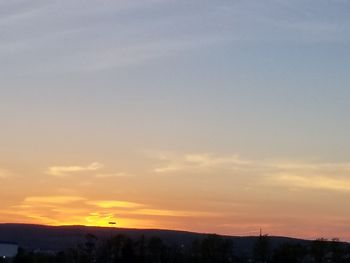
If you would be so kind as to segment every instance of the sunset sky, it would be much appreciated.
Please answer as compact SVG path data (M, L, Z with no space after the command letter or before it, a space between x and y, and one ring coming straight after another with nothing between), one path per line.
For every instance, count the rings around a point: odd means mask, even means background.
M76 224L106 226L109 221L117 221L118 227L177 229L235 235L256 235L261 227L265 233L306 238L335 237L350 241L350 86L350 2L346 0L126 0L87 1L83 0L24 0L12 1L0 0L0 223L28 223L58 225Z

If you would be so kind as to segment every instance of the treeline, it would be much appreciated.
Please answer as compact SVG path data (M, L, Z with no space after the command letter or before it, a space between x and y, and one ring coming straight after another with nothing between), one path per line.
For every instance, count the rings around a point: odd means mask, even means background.
M350 263L350 249L349 244L340 242L337 238L329 241L325 239L318 239L305 245L294 243L285 243L275 248L272 247L271 240L267 235L258 237L251 252L245 254L235 248L234 244L230 238L223 237L216 235L209 235L201 239L195 240L191 245L187 246L180 244L168 244L161 239L156 237L146 238L143 236L136 240L134 240L125 235L120 234L105 240L100 240L92 234L87 234L85 240L85 242L74 248L59 252L53 252L27 251L20 249L18 254L14 260L15 263L130 263L242 263L246 263L250 262L259 263Z

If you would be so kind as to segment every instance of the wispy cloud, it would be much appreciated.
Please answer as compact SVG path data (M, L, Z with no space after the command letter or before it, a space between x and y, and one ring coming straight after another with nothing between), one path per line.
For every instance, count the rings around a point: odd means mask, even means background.
M98 178L109 178L122 177L126 177L130 176L130 174L122 172L118 172L116 173L103 173L95 174L95 177Z
M0 179L2 179L10 177L12 174L9 170L1 169L0 170Z
M200 46L210 45L216 42L219 37L209 34L181 34L181 37L170 32L168 27L173 24L183 24L187 23L181 19L181 13L177 16L170 16L164 15L156 9L156 19L147 19L145 15L140 21L131 19L135 15L117 16L121 12L135 12L136 17L140 11L148 13L150 8L157 6L164 9L163 1L155 0L150 0L139 2L122 1L102 3L77 4L81 2L61 1L38 8L34 6L30 8L31 12L15 9L11 12L6 10L3 12L12 13L5 19L9 26L4 28L4 34L8 36L0 47L0 56L2 55L14 66L12 70L18 71L18 56L21 60L20 66L32 74L100 71L133 65L138 65L150 60L174 55L185 50L190 50ZM57 16L57 8L66 10ZM43 59L47 54L52 60ZM22 24L26 23L26 28L23 32ZM31 54L46 54L34 57ZM20 17L19 21L10 17ZM39 29L36 24L43 24ZM166 7L166 12L171 11ZM36 67L32 67L34 61Z
M187 154L181 155L171 154L167 155L165 154L161 155L160 161L164 164L154 168L153 172L160 173L166 173L179 171L184 170L193 170L191 171L200 170L214 168L226 167L230 167L234 169L237 169L245 167L250 167L253 165L252 161L243 159L236 155L223 156L207 154L200 154L197 153L193 154Z
M133 214L145 215L154 216L158 216L177 217L215 217L219 215L216 213L197 211L189 211L179 210L159 209L138 209L140 210L133 211Z
M87 202L87 204L96 206L102 208L137 208L144 207L144 205L137 203L124 201L106 200L102 200L98 201L91 201Z
M54 225L59 225L63 222L70 222L72 225L76 222L89 212L85 207L86 198L75 195L42 195L40 196L28 196L23 199L19 204L9 207L5 210L1 210L1 214L4 211L10 215L14 216L23 222L34 223L38 223Z
M328 176L318 176L308 175L310 176L294 175L282 174L273 179L276 183L290 187L308 188L313 189L329 190L340 191L350 191L350 178L340 178Z
M212 212L189 210L169 209L160 208L154 205L122 200L90 200L81 196L69 195L48 195L46 196L29 196L25 198L17 205L12 206L5 209L1 209L1 213L5 213L22 219L25 218L25 222L40 222L44 224L61 225L77 224L107 226L109 221L117 221L119 226L127 227L132 225L134 227L138 226L141 227L151 226L151 222L160 217L171 220L171 218L181 217L184 218L211 218L219 215Z
M260 46L262 42L281 43L337 40L342 42L348 38L346 25L349 21L340 4L334 5L335 14L344 14L335 19L315 15L329 10L327 1L318 1L319 10L314 11L314 1L278 1L274 0L264 1L251 1L213 2L190 4L186 1L176 1L176 4L159 0L148 0L146 1L116 1L101 3L74 1L45 2L26 4L24 8L16 4L6 4L2 10L0 23L7 25L1 31L4 36L0 49L0 56L7 64L3 69L12 73L25 72L29 74L51 74L75 72L97 72L126 67L142 65L152 60L167 59L182 52L197 50L201 48L217 48L223 44L246 42L255 43ZM58 14L57 9L66 11ZM42 25L39 29L38 24Z
M290 187L328 190L337 191L350 191L350 163L292 163L275 163L276 172L267 178L267 180L275 184Z
M165 209L154 207L151 205L125 201L109 200L101 200L97 201L89 201L85 203L99 208L108 211L113 211L127 215L155 216L178 217L208 217L217 216L217 214L203 211L193 211L179 210Z
M64 195L60 196L38 196L26 197L23 202L23 205L32 205L36 206L43 205L51 205L66 204L74 202L77 202L85 200L83 197L77 196L67 196Z
M99 170L104 167L101 163L95 162L92 163L86 166L80 166L76 165L68 166L52 166L48 168L47 173L54 176L63 176L74 173L84 172L88 172L95 171Z
M350 191L350 163L345 162L305 162L291 161L269 160L253 160L245 159L237 155L213 155L205 153L206 154L166 154L158 155L158 166L153 169L153 172L160 174L171 174L180 176L186 174L214 174L217 176L218 172L224 171L226 175L237 176L246 176L246 181L249 178L255 178L255 183L269 184L282 187L297 188L319 189L335 191Z

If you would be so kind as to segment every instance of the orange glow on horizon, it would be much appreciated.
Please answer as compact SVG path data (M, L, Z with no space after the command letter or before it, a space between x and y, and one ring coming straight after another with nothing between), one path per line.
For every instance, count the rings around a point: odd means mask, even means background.
M77 225L109 227L109 221L117 221L117 227L126 228L149 228L183 230L198 232L210 232L231 235L238 235L242 233L253 233L261 227L270 235L282 235L312 239L321 236L330 238L338 237L344 240L350 240L350 234L347 230L350 214L342 208L346 206L346 195L350 192L349 181L346 176L350 166L345 163L309 163L301 162L246 160L236 155L220 156L205 154L173 154L168 157L163 155L138 171L130 171L126 169L121 173L107 170L107 165L96 162L86 162L90 165L53 166L53 174L48 174L46 169L40 169L45 175L37 175L38 180L29 180L25 177L8 176L1 179L7 186L4 190L17 188L17 193L11 198L3 199L0 216L0 222L19 222L50 225ZM337 197L337 203L327 197L331 194ZM18 177L26 183L18 185ZM101 173L111 175L101 177ZM33 177L36 173L29 170ZM28 186L33 194L28 193Z

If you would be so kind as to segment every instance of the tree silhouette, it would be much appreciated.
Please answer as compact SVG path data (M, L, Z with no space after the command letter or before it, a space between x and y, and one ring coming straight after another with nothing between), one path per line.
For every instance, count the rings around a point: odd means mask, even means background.
M153 263L162 263L167 261L167 248L161 239L157 237L152 237L149 241L147 245L148 255L148 262Z
M141 263L145 263L146 261L146 252L147 248L145 238L143 234L136 242L135 245L135 251L137 259L137 262Z
M311 247L311 251L310 249L311 254L314 259L316 263L322 263L326 262L326 257L328 248L328 244L327 239L321 238L319 238L312 242Z
M126 236L121 234L115 236L103 243L103 245L99 248L98 259L99 262L114 263L124 262L131 263L136 261L135 259L134 244L132 240Z
M97 238L95 235L88 233L85 237L85 247L83 248L84 250L85 259L84 261L88 263L92 263L96 262L96 248Z
M232 262L234 261L233 248L233 243L230 239L221 237L217 235L207 235L203 240L199 241L198 240L194 241L192 245L191 256L192 262L210 263L212 262L221 263Z
M251 250L238 251L238 255L234 254L233 244L232 239L216 235L208 235L193 241L192 245L188 246L173 240L171 244L157 237L147 238L143 236L132 239L125 235L119 234L113 237L99 241L94 235L88 234L80 245L66 250L55 253L51 252L47 253L42 252L28 251L20 248L13 262L16 263L90 263L94 262L99 263L250 263L248 262L260 263L350 263L350 245L347 243L343 243L336 239L329 241L325 239L318 239L310 243L306 241L300 244L290 243L285 243L278 246L274 243L275 247L274 251L271 251L271 244L273 240L266 235L262 235L257 238Z
M307 253L306 248L299 244L294 244L284 243L274 251L273 262L278 263L282 262L285 263L302 263L306 254Z
M260 235L257 239L254 246L253 251L254 258L256 262L262 263L266 263L269 262L270 258L270 240L268 236L269 235Z

